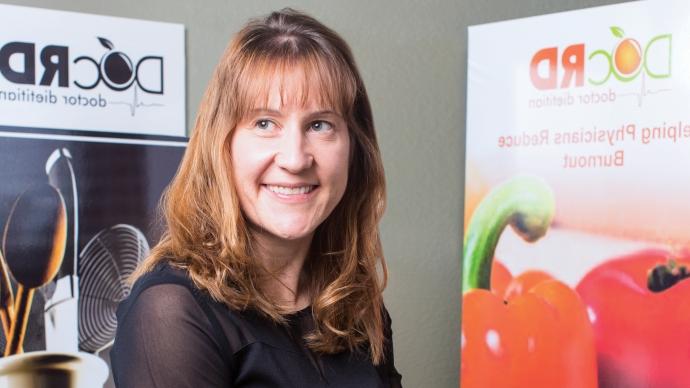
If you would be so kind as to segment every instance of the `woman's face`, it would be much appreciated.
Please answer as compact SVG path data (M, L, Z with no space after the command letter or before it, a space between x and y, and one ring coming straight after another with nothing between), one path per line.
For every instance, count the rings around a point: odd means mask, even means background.
M327 218L341 199L346 188L348 173L350 143L347 126L343 118L330 107L321 106L312 98L302 104L290 95L290 85L300 84L298 80L291 80L292 75L288 74L282 83L284 89L282 100L280 79L272 81L267 106L259 105L237 124L231 140L232 173L241 208L253 227L285 240L298 240L311 237L316 228Z

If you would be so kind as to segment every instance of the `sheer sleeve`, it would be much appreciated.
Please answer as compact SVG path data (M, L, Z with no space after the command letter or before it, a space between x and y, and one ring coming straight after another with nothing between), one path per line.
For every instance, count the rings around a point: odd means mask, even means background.
M401 384L402 377L395 367L394 362L394 358L393 335L390 315L384 307L384 324L385 322L384 331L385 342L384 351L384 361L380 367L379 373L383 375L384 381L388 382L388 386L391 388L402 388L402 382Z
M220 350L221 348L212 334L212 325L188 288L177 284L158 284L145 289L128 302L126 311L118 312L118 329L112 352L112 366L115 384L119 388L187 388L210 387L231 387L229 371Z

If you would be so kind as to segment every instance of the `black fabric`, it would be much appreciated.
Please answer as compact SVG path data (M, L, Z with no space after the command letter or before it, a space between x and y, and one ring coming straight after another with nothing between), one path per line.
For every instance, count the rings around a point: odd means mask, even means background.
M304 345L303 336L313 328L310 308L303 310L289 316L287 326L278 325L253 311L234 311L213 300L196 288L183 271L164 265L140 278L135 284L130 295L117 309L118 325L115 343L111 352L111 361L115 384L119 388L164 388L241 387L245 388L274 387L312 387L401 388L401 377L394 366L390 318L386 312L386 362L378 366L373 365L365 351L345 352L333 355L319 355L312 352Z

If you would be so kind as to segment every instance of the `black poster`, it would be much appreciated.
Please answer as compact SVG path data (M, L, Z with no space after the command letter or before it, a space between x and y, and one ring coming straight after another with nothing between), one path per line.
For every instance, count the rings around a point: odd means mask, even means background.
M115 333L117 304L129 294L128 277L162 235L162 225L158 206L162 193L176 172L186 145L187 138L159 136L104 137L91 135L87 132L40 130L0 127L0 221L2 261L0 267L0 317L2 321L0 348L5 356L24 353L47 357L56 352L75 355L90 353L106 359Z

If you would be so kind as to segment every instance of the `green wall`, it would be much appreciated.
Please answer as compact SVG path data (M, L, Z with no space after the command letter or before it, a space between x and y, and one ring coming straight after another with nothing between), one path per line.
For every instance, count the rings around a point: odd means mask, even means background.
M382 225L383 243L390 274L386 302L393 319L396 364L402 374L404 387L458 387L460 329L460 262L464 171L467 38L467 26L477 24L620 2L612 0L513 0L417 1L413 0L383 1L368 0L332 1L306 0L285 1L83 0L0 0L6 3L99 14L180 23L186 25L187 65L187 103L188 131L192 124L200 98L216 62L232 34L249 19L286 6L306 11L341 33L352 47L370 95L386 170L388 189L388 209Z

